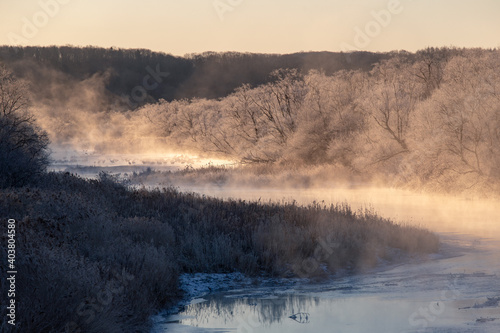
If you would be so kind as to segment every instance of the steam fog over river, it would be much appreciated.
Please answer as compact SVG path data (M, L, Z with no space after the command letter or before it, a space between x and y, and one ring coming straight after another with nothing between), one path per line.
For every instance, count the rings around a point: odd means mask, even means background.
M274 201L295 202L305 205L315 202L326 205L342 203L348 203L353 210L370 209L384 217L399 223L407 223L427 228L437 232L452 232L500 239L500 204L497 200L473 199L440 195L427 195L406 190L374 187L361 184L321 188L317 187L305 188L300 187L290 188L263 187L219 186L214 185L198 186L180 186L180 190L199 193L220 198L229 198L263 202ZM155 154L141 156L136 154L105 155L78 153L74 152L68 153L58 152L55 156L55 161L49 169L56 171L69 171L87 178L95 178L101 170L126 177L132 173L144 171L148 168L159 171L175 171L189 166L224 165L229 161L208 159L186 154L166 154L160 158ZM164 186L159 179L158 183L145 184L151 188Z
M348 203L354 210L369 209L396 222L422 226L440 234L442 245L439 253L423 258L412 258L398 265L391 265L381 260L377 269L351 276L339 276L328 281L280 280L267 279L254 284L242 280L240 285L224 288L225 278L216 286L225 290L221 292L193 292L193 298L175 314L156 317L153 332L390 332L500 332L500 206L497 201L458 198L436 195L425 195L403 190L376 188L358 185L352 187L295 189L223 187L210 185L203 187L180 187L181 190L201 193L210 196L248 200L297 202L306 205L315 201L324 204ZM213 275L197 276L185 276L188 281L195 278L213 287Z
M348 203L354 210L363 209L371 209L382 216L397 222L421 226L437 232L468 234L477 237L494 237L500 240L500 206L498 201L490 200L478 200L436 195L425 195L403 190L371 187L358 185L348 188L344 187L338 188L278 189L218 187L214 186L202 187L181 187L181 190L191 191L222 198L236 198L240 199L265 202L270 200L290 202L294 200L298 203L306 205L313 202L318 202L327 205L341 203Z

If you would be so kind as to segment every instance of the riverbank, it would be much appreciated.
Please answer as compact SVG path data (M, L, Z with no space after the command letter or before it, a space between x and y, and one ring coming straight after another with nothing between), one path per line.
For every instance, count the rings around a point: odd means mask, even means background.
M223 273L240 272L250 276L321 278L340 270L358 272L377 265L379 259L391 260L395 252L430 253L438 251L439 239L435 234L420 228L395 224L368 211L354 212L346 205L316 205L300 206L294 203L250 202L239 200L221 200L191 193L183 193L171 188L159 190L130 189L116 183L110 176L102 174L98 180L87 180L67 174L50 173L35 186L0 190L0 217L16 219L18 236L18 299L23 300L18 309L18 331L49 331L80 330L88 332L148 331L148 318L157 311L176 304L183 296L178 282L183 273Z
M489 333L498 332L500 321L498 314L500 295L498 291L500 287L498 278L499 270L497 255L500 244L498 240L454 233L441 235L442 245L439 253L427 255L395 265L383 265L362 274L348 275L316 283L310 283L299 280L294 283L257 284L194 296L193 302L188 302L172 315L165 315L155 322L153 333L174 332L229 332L233 331L277 333L288 332L329 332L333 330L345 332L484 332Z

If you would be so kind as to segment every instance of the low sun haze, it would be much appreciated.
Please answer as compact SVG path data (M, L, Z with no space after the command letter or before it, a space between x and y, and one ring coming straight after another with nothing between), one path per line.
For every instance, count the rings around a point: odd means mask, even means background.
M175 1L146 0L142 1L120 0L29 0L23 1L5 0L0 3L0 45L63 45L135 48L144 48L179 55L209 51L228 51L270 53L289 53L303 51L340 51L353 50L376 51L404 50L413 51L431 46L449 46L495 48L500 46L498 34L500 30L500 2L495 0L456 1L452 0L433 1L429 0L278 0L274 1L256 0L191 0Z

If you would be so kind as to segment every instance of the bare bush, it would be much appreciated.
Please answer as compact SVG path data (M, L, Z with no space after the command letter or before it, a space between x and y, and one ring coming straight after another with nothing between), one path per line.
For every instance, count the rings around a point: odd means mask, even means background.
M48 144L49 142L47 134L36 125L34 116L28 112L28 104L27 91L25 85L21 82L15 79L11 73L7 71L4 67L0 66L0 187L21 186L35 179L45 170L48 164Z

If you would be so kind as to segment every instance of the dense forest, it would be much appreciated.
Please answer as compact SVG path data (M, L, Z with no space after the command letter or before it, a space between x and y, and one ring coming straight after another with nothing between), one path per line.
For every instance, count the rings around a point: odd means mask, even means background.
M98 153L123 153L179 151L218 157L244 164L272 164L279 168L327 166L339 177L343 175L358 176L388 185L451 192L499 193L500 183L500 50L431 48L412 53L402 51L387 53L306 53L286 55L271 55L224 53L209 53L179 57L142 50L57 47L34 47L20 48L2 47L0 58L12 72L29 84L33 110L41 127L47 132L53 144ZM147 98L133 100L141 90L147 92ZM117 102L117 98L128 98L128 103Z
M199 151L210 151L246 163L270 163L282 165L328 165L340 167L353 173L373 175L392 184L450 191L476 190L498 193L500 181L500 50L448 50L444 49L437 52L430 51L414 55L401 53L378 63L369 71L339 71L330 75L313 69L305 75L294 69L274 70L272 82L254 88L248 85L241 86L232 94L220 100L197 99L191 100L164 101L143 107L137 114L150 120L157 133L182 146L189 146Z
M62 47L22 47L2 46L0 50L0 61L19 78L24 78L32 83L32 89L38 99L53 95L50 90L51 84L64 80L65 83L82 81L97 75L105 77L106 96L114 101L119 100L126 108L134 108L147 102L189 98L216 98L225 97L243 84L254 86L269 82L271 72L281 68L294 68L304 73L312 69L321 70L328 74L344 69L355 69L368 70L376 63L389 56L388 54L364 52L355 52L347 56L341 53L325 52L312 52L283 55L275 54L259 54L228 52L223 53L207 52L200 54L190 54L183 57L179 57L143 49L125 49L89 47L82 48L66 46ZM130 96L135 87L143 85L144 77L151 73L151 70L163 73L161 84L153 89L146 89L147 96L137 94L138 98Z

